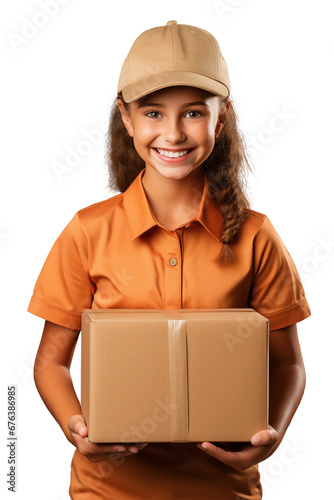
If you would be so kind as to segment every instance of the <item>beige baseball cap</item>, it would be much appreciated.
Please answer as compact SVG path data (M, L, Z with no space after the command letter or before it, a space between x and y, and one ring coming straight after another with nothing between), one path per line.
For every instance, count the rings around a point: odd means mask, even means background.
M122 92L125 102L131 102L160 89L173 86L190 86L200 88L219 96L227 98L230 94L230 81L226 63L222 55L217 41L213 35L206 31L197 27L180 24L175 21L168 21L166 25L150 29L142 33L134 42L123 64L118 83L118 93Z

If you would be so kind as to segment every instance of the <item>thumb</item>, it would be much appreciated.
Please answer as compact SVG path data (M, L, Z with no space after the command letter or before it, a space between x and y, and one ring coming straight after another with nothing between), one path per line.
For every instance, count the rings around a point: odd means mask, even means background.
M69 418L68 425L69 430L73 433L75 433L84 438L88 436L88 430L84 419L82 415L75 415Z
M277 441L278 437L278 433L277 432L272 426L268 426L268 430L263 430L259 432L252 436L251 441L252 445L256 446L269 445L273 444Z

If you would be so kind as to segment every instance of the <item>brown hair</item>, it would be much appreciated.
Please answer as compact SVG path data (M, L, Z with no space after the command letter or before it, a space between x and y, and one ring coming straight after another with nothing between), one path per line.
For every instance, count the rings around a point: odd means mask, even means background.
M233 258L233 253L229 245L236 239L247 214L247 209L249 205L245 190L246 182L246 170L251 168L247 157L244 139L238 128L238 118L232 102L227 97L222 103L222 109L223 119L226 118L223 129L216 140L214 148L210 155L203 164L204 172L208 182L208 189L210 194L216 201L224 217L221 238L223 245L217 260L227 262ZM145 166L144 162L135 150L132 139L127 132L122 120L121 114L118 108L116 97L111 112L106 147L106 157L109 173L109 188L124 192ZM231 103L226 117L226 109L225 105L229 100Z

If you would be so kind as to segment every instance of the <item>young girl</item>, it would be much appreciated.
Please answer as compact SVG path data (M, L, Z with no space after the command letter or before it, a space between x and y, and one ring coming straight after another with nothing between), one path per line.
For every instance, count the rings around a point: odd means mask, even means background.
M230 97L230 83L227 68L215 38L204 30L170 21L167 25L146 31L134 43L122 67L116 101L111 116L108 147L111 185L121 190L120 194L78 212L56 241L39 276L28 310L44 318L46 322L35 364L36 385L45 403L76 450L72 461L70 495L74 500L117 499L220 499L229 500L262 498L262 491L257 464L271 455L279 445L302 397L305 381L305 373L295 324L309 316L310 312L298 274L290 256L267 217L250 209L243 188L243 170L247 163L242 141L237 129L236 115ZM186 308L239 308L252 307L268 318L270 323L270 426L253 436L250 443L181 443L93 444L88 441L87 430L70 376L70 365L80 329L81 314L84 308L134 308L163 309Z

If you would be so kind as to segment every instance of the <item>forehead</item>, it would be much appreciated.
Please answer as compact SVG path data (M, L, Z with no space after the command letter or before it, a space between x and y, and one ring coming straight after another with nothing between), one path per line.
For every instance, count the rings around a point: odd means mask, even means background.
M145 96L135 102L139 105L144 105L147 101L147 103L156 102L165 102L169 100L175 102L176 99L181 101L188 102L198 102L202 101L205 102L211 100L218 100L219 98L213 94L202 89L197 88L188 86L172 86L174 87L169 87L156 91Z

